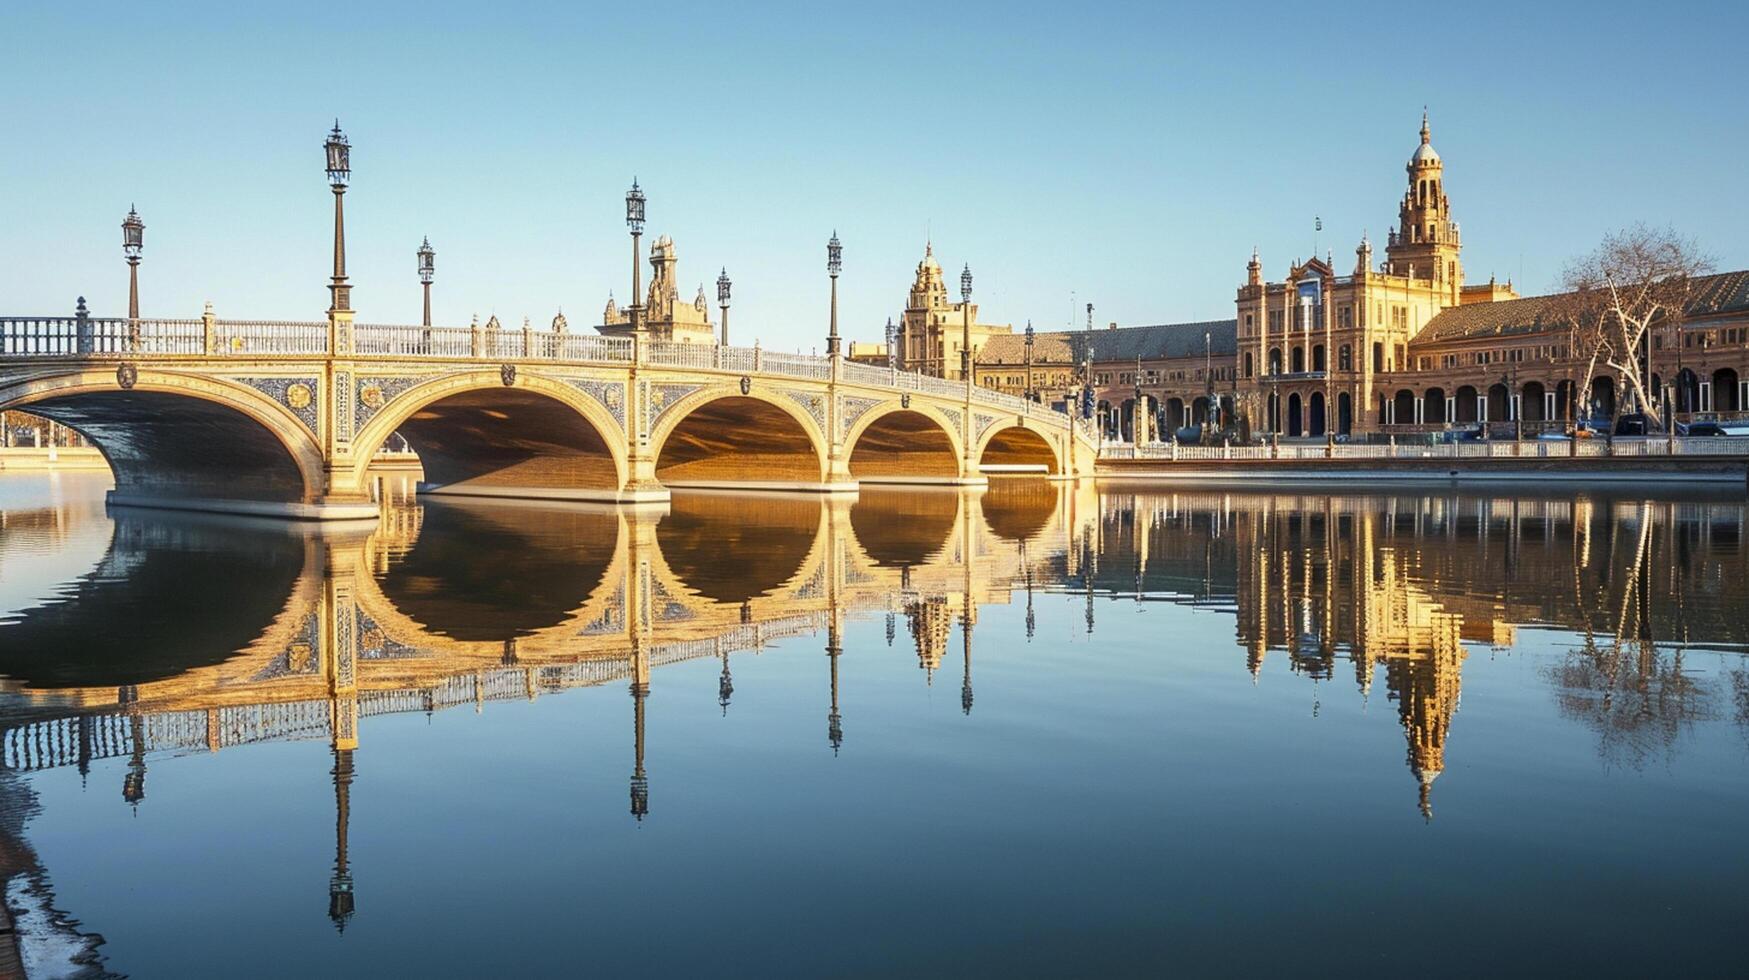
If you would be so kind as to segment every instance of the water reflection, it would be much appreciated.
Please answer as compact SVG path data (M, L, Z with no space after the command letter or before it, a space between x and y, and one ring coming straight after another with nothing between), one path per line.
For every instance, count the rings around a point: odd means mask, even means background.
M1739 667L1716 679L1695 675L1684 661L1695 650L1742 652L1749 641L1743 502L1724 499L1635 500L1596 496L1520 498L1112 492L1043 481L998 484L985 491L872 491L855 498L681 496L665 511L391 501L377 531L349 536L191 516L117 512L103 559L52 598L15 611L0 627L0 775L6 776L126 759L119 796L130 807L148 803L147 766L156 756L317 737L329 742L336 828L327 915L342 929L358 910L348 843L356 753L367 750L360 719L516 700L623 681L630 693L629 815L648 817L661 758L647 758L648 698L663 666L707 659L717 664L716 706L724 716L737 695L732 656L789 641L824 645L825 744L836 754L847 744L841 669L848 619L884 615L887 645L911 647L926 691L959 647L960 712L974 712L973 656L981 606L1023 606L1024 641L1036 637L1035 597L1073 596L1092 635L1117 604L1169 603L1227 617L1233 637L1231 668L1259 682L1273 669L1317 686L1312 709L1348 685L1363 703L1381 693L1394 706L1416 808L1431 820L1434 782L1447 769L1468 659L1513 650L1526 630L1560 637L1558 658L1539 668L1563 717L1588 728L1608 764L1634 766L1670 757L1692 724L1728 715L1749 734L1749 674ZM8 528L59 526L43 512L6 512ZM0 568L11 549L41 546L30 534L0 536Z

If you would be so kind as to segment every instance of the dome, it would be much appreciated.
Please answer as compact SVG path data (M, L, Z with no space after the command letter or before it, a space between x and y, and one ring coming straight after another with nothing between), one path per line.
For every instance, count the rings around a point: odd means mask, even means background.
M1424 108L1423 118L1420 133L1420 145L1412 156L1408 165L1411 169L1420 167L1437 166L1441 163L1439 155L1430 145L1430 127L1427 113Z

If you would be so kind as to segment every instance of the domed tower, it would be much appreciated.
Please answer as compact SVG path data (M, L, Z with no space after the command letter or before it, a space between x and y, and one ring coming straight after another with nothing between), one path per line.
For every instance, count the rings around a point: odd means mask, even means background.
M1428 118L1424 109L1419 145L1406 165L1408 186L1400 207L1398 228L1391 232L1387 248L1390 274L1422 281L1431 280L1445 305L1459 305L1463 278L1460 255L1461 243L1458 224L1451 218L1449 201L1444 189L1442 159L1431 145Z

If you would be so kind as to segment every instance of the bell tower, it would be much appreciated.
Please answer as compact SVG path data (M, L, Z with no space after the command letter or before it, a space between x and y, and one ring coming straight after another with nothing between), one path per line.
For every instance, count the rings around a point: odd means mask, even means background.
M1387 249L1389 274L1431 283L1442 305L1459 306L1463 279L1459 225L1451 219L1449 200L1444 189L1442 160L1431 145L1428 118L1424 109L1419 145L1406 166L1408 186L1400 206L1398 227L1390 233Z

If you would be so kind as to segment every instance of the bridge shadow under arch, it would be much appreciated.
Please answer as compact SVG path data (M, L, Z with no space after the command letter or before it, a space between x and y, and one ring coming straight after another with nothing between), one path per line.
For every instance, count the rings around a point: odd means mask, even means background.
M234 405L201 395L143 387L74 390L8 401L0 395L0 407L23 410L66 426L81 434L103 454L114 475L117 494L141 497L225 499L273 503L296 503L311 500L321 491L321 458L310 436L294 451L285 432L278 432L240 407L247 396L240 393Z
M772 403L759 398L733 395L712 399L689 410L654 447L656 480L668 487L755 485L819 485L823 474L822 456L811 435L792 414Z
M559 506L477 504L452 500L426 502L419 534L410 547L390 555L386 569L375 576L382 595L399 612L431 634L465 642L500 641L531 635L570 621L602 585L619 547L619 519L612 510Z
M931 490L871 489L862 491L849 510L849 522L857 542L872 561L879 567L912 567L922 565L940 554L947 547L960 513L963 495L961 491L943 488Z
M1061 465L1053 448L1042 435L1022 425L1010 425L995 432L987 439L979 457L981 467L1026 467L1032 473L1042 472L1053 475L1061 472Z
M937 477L954 478L960 476L960 462L951 438L938 422L926 415L912 410L895 410L874 419L857 437L851 451L848 466L852 476L861 479Z
M604 434L573 407L549 395L524 388L498 387L464 390L429 401L402 420L397 429L420 459L425 472L424 491L495 496L563 496L567 491L594 497L612 497L622 483L620 468Z
M701 597L718 603L735 604L773 594L802 571L819 535L822 517L821 501L814 497L770 495L753 497L724 494L691 494L676 496L654 532L662 559L679 583Z

